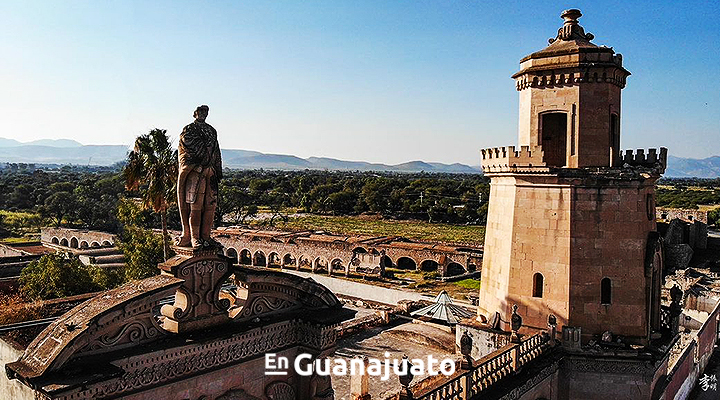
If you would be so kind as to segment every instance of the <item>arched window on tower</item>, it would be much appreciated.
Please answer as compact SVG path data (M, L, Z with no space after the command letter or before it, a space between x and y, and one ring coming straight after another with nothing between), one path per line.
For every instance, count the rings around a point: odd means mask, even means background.
M538 298L542 298L543 296L543 288L544 280L543 275L539 273L535 273L533 277L533 292L532 296Z
M611 282L610 278L607 278L607 277L602 279L601 284L601 304L607 305L611 304Z

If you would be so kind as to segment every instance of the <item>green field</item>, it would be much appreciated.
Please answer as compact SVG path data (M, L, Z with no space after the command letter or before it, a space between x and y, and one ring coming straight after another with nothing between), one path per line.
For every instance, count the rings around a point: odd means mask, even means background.
M355 217L347 216L331 216L305 215L297 217L292 217L286 222L278 221L274 227L285 230L312 230L325 231L336 234L351 235L390 236L400 236L417 240L473 245L482 245L485 233L485 226L457 225L438 223L431 223L414 220L390 220L377 217L359 216Z

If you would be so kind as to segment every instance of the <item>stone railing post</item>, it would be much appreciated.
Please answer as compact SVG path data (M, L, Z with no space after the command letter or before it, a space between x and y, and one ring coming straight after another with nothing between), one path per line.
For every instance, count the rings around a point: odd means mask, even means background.
M470 392L471 394L472 385L471 378L472 372L468 371L461 377L460 381L460 385L462 389L462 394L461 396L462 400L470 400L471 397Z
M401 386L401 388L399 396L399 400L413 400L414 398L413 394L410 388L410 384L414 377L411 372L413 365L410 361L407 355L404 355L402 360L403 366L403 370L401 370L405 373L398 376Z
M361 359L364 366L362 370L362 374L356 375L351 375L350 380L351 400L371 400L371 396L369 393L369 386L368 375L366 372L368 361L368 357L364 357Z
M512 372L518 372L519 366L520 349L521 345L517 344L511 349L510 353L511 359L511 368Z

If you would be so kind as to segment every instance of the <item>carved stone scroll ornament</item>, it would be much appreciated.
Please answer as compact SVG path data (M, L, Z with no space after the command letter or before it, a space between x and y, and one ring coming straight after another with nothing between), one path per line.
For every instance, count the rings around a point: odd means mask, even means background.
M163 323L163 328L172 332L180 332L203 328L229 321L227 311L231 304L230 299L220 297L220 292L222 284L231 274L228 267L231 262L227 257L216 254L214 250L204 251L194 250L192 257L182 253L159 265L164 274L172 275L185 280L175 293L175 302L171 305L164 305L161 309L161 314L166 317Z
M229 311L229 316L237 321L250 320L257 317L270 315L278 313L291 311L296 309L315 310L340 307L340 303L331 291L311 280L275 271L253 269L233 265L232 269L237 281L242 282L247 288L247 295L246 299L238 298Z
M280 381L269 383L265 390L265 394L269 400L295 400L297 399L294 388L286 382Z

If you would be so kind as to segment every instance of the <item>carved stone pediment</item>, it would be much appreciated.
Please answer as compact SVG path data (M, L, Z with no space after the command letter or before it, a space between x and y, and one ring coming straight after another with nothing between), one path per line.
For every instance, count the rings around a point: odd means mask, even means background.
M36 337L19 360L8 365L8 372L19 374L28 379L40 376L47 372L60 369L67 361L85 356L100 354L153 341L166 333L156 322L151 310L158 305L160 300L168 297L184 282L180 279L160 275L140 281L132 282L101 294L77 306L54 322Z
M233 266L232 270L237 281L242 282L247 288L247 297L235 302L235 306L229 310L230 317L237 321L249 320L258 317L276 313L290 311L295 309L316 310L326 308L340 307L340 303L332 292L312 280L276 271L255 269L237 266Z

